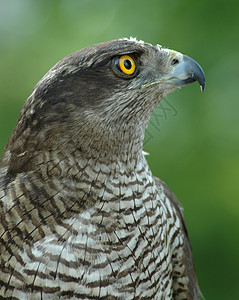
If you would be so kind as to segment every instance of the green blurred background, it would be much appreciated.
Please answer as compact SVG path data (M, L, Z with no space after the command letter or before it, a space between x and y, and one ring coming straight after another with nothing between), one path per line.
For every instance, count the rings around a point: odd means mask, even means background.
M139 1L109 0L0 0L0 151L1 153L14 127L22 106L35 84L62 57L83 47L103 41L123 37L133 36L151 43L177 50L192 57L200 63L206 73L207 83L205 92L201 93L198 84L194 84L168 95L154 112L146 135L145 150L151 154L147 158L153 173L168 183L183 205L191 239L200 287L206 299L239 299L239 234L239 204L238 200L239 188L239 100L237 94L239 75L239 17L239 1L225 1L157 0Z

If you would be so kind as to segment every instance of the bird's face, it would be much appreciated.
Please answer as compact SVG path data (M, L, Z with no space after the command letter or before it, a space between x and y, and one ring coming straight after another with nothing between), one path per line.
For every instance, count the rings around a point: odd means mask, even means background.
M43 79L37 90L42 98L42 91L45 87L48 104L52 102L60 102L63 97L67 102L75 105L80 114L83 112L99 116L107 117L108 122L113 121L132 119L137 122L133 117L138 110L142 113L141 120L146 117L148 110L151 112L160 99L174 89L198 80L203 90L206 82L202 69L194 60L177 52L172 50L164 49L160 46L155 46L134 40L122 39L103 43L83 49L66 57L55 66Z
M18 128L19 134L23 135L27 125L29 131L37 131L34 136L38 138L37 147L62 147L69 144L70 140L77 147L109 149L109 145L119 148L128 141L142 144L144 129L155 106L165 95L174 89L197 80L204 90L205 84L205 79L202 69L194 60L175 51L164 49L160 46L156 46L132 39L122 39L103 43L83 49L66 57L54 66L35 87L22 112L22 125Z

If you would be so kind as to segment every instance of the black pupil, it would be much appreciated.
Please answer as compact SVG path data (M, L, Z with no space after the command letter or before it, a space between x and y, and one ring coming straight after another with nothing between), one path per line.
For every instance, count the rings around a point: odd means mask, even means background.
M127 70L131 69L132 65L130 61L131 60L126 59L125 61L124 59L124 65Z

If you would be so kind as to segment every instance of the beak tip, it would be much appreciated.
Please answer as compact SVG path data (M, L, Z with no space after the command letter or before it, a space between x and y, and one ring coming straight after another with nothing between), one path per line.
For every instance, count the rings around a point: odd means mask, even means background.
M205 90L205 82L201 84L200 82L201 93L202 92L206 91Z

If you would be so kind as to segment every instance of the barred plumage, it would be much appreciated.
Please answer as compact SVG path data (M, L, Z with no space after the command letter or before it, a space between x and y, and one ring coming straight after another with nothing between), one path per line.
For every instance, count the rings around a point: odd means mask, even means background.
M180 205L175 197L164 183L153 177L142 152L144 129L155 106L162 97L176 87L197 80L204 88L205 80L200 66L194 61L176 52L134 40L123 39L100 44L82 50L65 58L49 71L34 89L24 106L14 132L6 147L1 161L0 192L0 297L12 299L200 299L200 294L193 266L192 254ZM131 55L136 62L137 72L130 77L113 70L112 59L126 53Z

